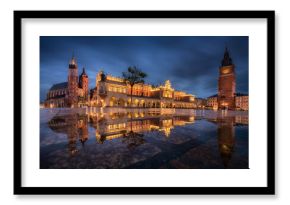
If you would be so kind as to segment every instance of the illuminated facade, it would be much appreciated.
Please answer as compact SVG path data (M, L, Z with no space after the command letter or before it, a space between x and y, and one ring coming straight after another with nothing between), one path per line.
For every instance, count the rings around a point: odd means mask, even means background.
M51 87L47 94L46 100L44 104L45 108L67 107L80 107L88 104L89 97L88 88L89 81L88 80L88 76L85 71L85 67L79 77L78 73L78 66L75 57L72 57L72 58L69 63L68 74L68 81L66 82L55 84Z
M68 81L62 83L54 84L47 93L47 97L45 103L45 108L66 107L80 107L84 106L101 107L116 107L161 108L194 108L195 106L194 101L195 97L182 91L178 91L172 88L169 80L165 81L164 85L157 87L147 84L136 84L133 86L132 97L132 103L131 100L131 87L125 83L124 79L109 75L105 75L103 71L101 71L97 74L95 88L89 91L89 86L88 76L84 69L80 76L78 76L78 66L75 58L73 57L69 63L68 74Z
M169 80L165 81L164 85L158 87L154 87L148 84L137 84L133 86L132 97L132 104L131 101L131 86L125 83L124 79L116 77L109 75L105 75L103 71L101 71L97 74L96 81L96 87L91 91L90 102L90 106L105 107L123 107L146 108L195 108L194 101L195 97L192 95L181 91L177 91L172 88Z
M218 96L216 95L214 95L207 98L207 108L213 109L216 110L218 109Z
M240 93L237 93L235 97L235 105L237 110L248 110L249 108L248 95Z
M204 109L205 108L207 104L207 100L202 98L195 98L195 105L197 109Z
M237 93L236 92L234 99L235 105L234 109L237 110L248 111L249 109L249 103L248 98L249 98L247 94ZM206 101L206 108L215 110L219 109L218 105L218 97L217 95L213 95L213 96L208 97Z

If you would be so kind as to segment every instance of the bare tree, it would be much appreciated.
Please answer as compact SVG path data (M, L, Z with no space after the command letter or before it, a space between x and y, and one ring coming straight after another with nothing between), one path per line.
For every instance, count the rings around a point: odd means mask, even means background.
M147 77L147 74L140 70L135 66L130 66L127 71L122 73L125 82L130 85L131 89L131 106L132 108L132 97L133 87L135 84L144 83L144 78Z

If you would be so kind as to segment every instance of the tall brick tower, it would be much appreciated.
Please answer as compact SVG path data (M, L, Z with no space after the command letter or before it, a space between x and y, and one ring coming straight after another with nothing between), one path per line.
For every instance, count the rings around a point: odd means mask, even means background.
M228 49L226 47L224 54L224 56L221 62L221 65L219 69L218 90L218 108L221 109L235 109L235 101L236 83L235 70L235 66L232 61L230 57Z
M85 71L85 68L83 68L83 70L79 78L80 88L82 88L84 92L84 97L85 101L88 101L88 93L89 95L88 88L88 76Z
M68 78L68 106L71 107L77 107L78 99L78 68L76 60L74 55L70 61L69 65Z

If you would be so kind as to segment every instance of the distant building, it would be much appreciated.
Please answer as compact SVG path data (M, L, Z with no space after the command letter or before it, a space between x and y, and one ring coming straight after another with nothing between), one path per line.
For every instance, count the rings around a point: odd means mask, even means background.
M221 109L235 109L235 101L236 85L235 66L229 54L229 52L227 48L225 50L224 56L221 62L221 66L219 68L218 90L218 108Z
M247 94L237 93L235 96L235 105L237 110L248 110L249 108L248 100L248 96Z
M68 80L69 81L56 84L53 85L49 90L46 97L45 106L46 108L65 107L80 107L84 105L88 105L88 95L89 97L88 88L88 77L86 73L84 67L80 76L78 76L78 68L76 60L73 56L69 64L68 73Z
M45 108L45 106L43 102L40 103L40 108Z
M207 98L207 104L206 102L207 108L217 110L218 108L218 95L213 95Z
M249 109L248 94L237 93L233 96L235 96L234 100L235 104L234 110L239 110L248 111ZM214 95L209 97L206 99L206 108L211 109L215 109L213 110L221 109L218 106L218 95Z
M195 108L200 109L204 109L207 105L207 100L202 98L195 98Z

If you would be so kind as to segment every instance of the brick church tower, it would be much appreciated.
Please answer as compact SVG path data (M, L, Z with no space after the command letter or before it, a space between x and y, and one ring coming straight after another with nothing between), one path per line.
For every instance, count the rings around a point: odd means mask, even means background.
M85 71L85 68L83 68L83 70L79 78L80 88L82 88L84 92L84 98L87 102L88 98L89 91L88 86L88 76Z
M236 85L235 66L232 61L230 57L228 49L226 47L224 54L224 56L221 62L221 65L219 69L218 90L218 108L221 109L235 109L235 101Z
M73 56L69 64L68 79L68 106L71 107L77 107L78 101L78 68L76 60L74 56Z

